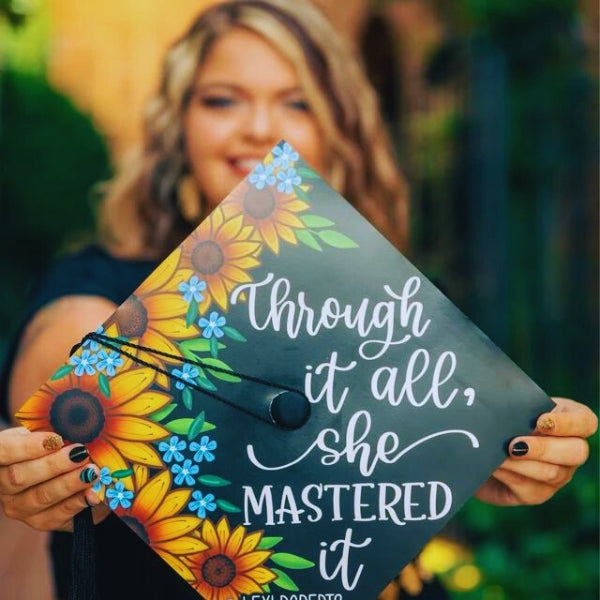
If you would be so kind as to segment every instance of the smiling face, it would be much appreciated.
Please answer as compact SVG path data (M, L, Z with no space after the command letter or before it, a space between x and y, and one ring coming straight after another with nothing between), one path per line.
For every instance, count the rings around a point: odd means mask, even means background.
M197 71L190 102L184 117L184 131L187 153L192 173L210 209L214 208L254 167L279 140L285 139L297 150L305 161L318 171L322 170L323 160L320 131L315 117L308 106L295 69L270 43L256 33L237 27L225 34L214 43L204 62Z

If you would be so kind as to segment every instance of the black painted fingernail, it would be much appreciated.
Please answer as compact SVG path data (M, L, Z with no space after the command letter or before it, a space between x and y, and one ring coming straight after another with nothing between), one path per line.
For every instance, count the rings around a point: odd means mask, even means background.
M514 444L512 448L511 453L513 456L522 456L528 453L529 447L527 443L523 441L519 441Z
M80 480L85 483L90 483L96 480L98 476L93 467L88 467L80 472Z
M82 445L81 446L77 446L71 449L69 453L69 457L72 462L78 463L83 462L89 455L87 448Z

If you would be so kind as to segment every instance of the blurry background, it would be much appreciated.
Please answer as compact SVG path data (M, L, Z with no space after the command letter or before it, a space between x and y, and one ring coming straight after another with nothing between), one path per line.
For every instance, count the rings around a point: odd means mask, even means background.
M401 165L411 184L412 203L410 259L546 391L584 401L598 411L598 5L593 0L318 0L341 30L357 43L380 97ZM26 289L56 253L93 235L94 183L108 179L127 150L139 139L142 108L157 80L162 52L209 0L102 0L0 0L0 226L2 297L0 304L0 359L16 327ZM471 500L427 554L426 558L458 600L598 599L598 435L593 438L591 457L568 487L542 507L499 509ZM48 598L44 558L33 552L30 533L0 520L2 598Z

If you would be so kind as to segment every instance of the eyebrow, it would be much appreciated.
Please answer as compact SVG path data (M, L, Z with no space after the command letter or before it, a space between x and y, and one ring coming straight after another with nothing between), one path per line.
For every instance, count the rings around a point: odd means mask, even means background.
M215 80L217 81L210 81L197 84L192 87L195 93L209 91L213 89L221 89L231 91L236 91L245 92L247 88L236 83L221 81ZM305 95L304 90L299 86L292 86L294 87L284 88L278 91L278 95L287 95L298 94Z

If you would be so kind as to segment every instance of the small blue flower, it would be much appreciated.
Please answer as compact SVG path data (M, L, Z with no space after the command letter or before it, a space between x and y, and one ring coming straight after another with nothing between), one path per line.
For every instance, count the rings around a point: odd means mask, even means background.
M126 490L125 491L123 482L118 481L113 488L108 488L106 491L106 496L110 499L109 506L112 510L116 509L119 506L126 509L130 507L134 495L132 491Z
M124 364L124 362L119 353L115 351L111 351L109 355L105 350L102 350L97 353L98 362L97 365L98 370L102 371L106 370L106 374L111 377L115 375L116 369Z
M84 372L88 375L92 375L95 373L95 369L93 365L97 363L98 358L96 354L91 354L90 350L86 349L81 354L81 356L74 355L70 357L69 363L75 366L74 372L76 376L80 376L84 374Z
M213 511L216 509L215 496L209 493L203 496L201 492L196 490L191 494L193 499L188 506L191 512L196 512L197 516L201 518L206 518L206 511Z
M204 317L199 319L198 324L203 329L202 336L208 339L214 335L217 339L223 337L224 333L220 328L224 326L226 322L225 316L219 316L218 312L214 311L210 313L208 320Z
M94 352L98 351L100 347L100 344L96 341L91 339L87 339L82 343L82 347L89 347L90 350ZM98 326L94 333L99 334L103 334L104 332L104 328L101 324L100 326Z
M180 451L186 449L187 445L184 440L179 440L179 436L172 436L168 443L162 440L159 444L159 451L164 453L163 456L163 460L167 463L174 459L178 462L183 461L184 457Z
M194 460L200 463L204 460L208 462L212 462L215 458L214 454L211 451L217 448L217 442L211 439L207 436L202 436L199 443L195 442L195 441L190 444L190 450L197 453L194 456Z
M295 168L290 168L285 171L279 171L277 175L278 180L280 180L276 187L279 192L284 192L290 195L293 191L293 186L301 184L301 178L296 172Z
M291 147L289 143L285 142L282 147L278 146L273 149L273 153L274 157L273 165L276 167L286 168L298 160L299 154Z
M171 370L174 377L185 380L185 382L190 382L195 383L195 378L198 377L199 373L198 369L189 364L185 363L182 368L182 370L176 369ZM183 390L187 385L182 381L176 379L175 385L177 389Z
M199 472L199 466L192 463L191 459L186 459L183 464L184 465L175 464L171 467L171 471L176 475L174 481L176 485L181 485L185 483L186 485L191 486L196 482L193 476Z
M273 173L274 165L267 165L265 166L261 163L259 163L252 172L249 177L250 184L253 184L256 189L261 190L267 185L275 185L276 179Z
M103 486L107 486L112 484L113 480L108 467L102 467L99 473L98 479L92 487L92 491L99 492Z
M185 301L189 303L193 299L199 304L204 298L201 292L206 289L206 283L195 275L193 275L188 282L181 282L178 287L179 291L183 292Z

